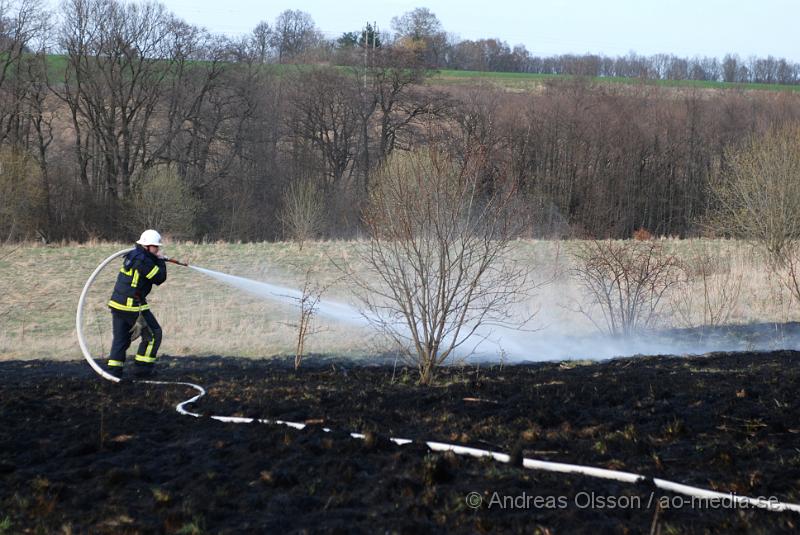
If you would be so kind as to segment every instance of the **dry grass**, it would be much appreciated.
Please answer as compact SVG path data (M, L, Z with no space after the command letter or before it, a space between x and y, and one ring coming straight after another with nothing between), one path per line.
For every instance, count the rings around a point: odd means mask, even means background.
M30 243L13 251L11 246L0 247L0 358L44 358L67 359L81 358L74 327L75 308L81 290L89 274L105 257L127 246L116 242L78 245L46 246ZM295 321L298 311L229 288L192 270L170 265L168 283L154 290L149 300L165 332L163 354L267 356L293 353L297 333L285 324ZM299 289L309 268L316 275L318 284L329 284L341 275L329 260L353 259L357 242L308 242L302 250L290 243L233 244L229 243L167 245L165 253L205 268ZM784 322L796 319L797 304L764 265L762 258L744 243L732 241L687 240L667 242L668 248L685 257L700 247L730 259L729 269L734 279L741 280L741 292L727 323ZM514 244L514 252L537 268L537 279L552 281L535 296L533 305L541 308L541 327L554 323L569 324L573 332L592 332L591 323L571 310L580 294L569 275L569 243L521 241ZM376 352L378 341L374 334L356 327L320 320L323 331L308 339L307 352L365 356ZM117 272L111 265L102 273L91 292L84 329L97 356L104 355L111 343L110 314L105 306ZM331 288L324 298L349 302L349 290L340 284ZM668 326L682 326L680 314L665 320ZM690 318L702 317L702 310L688 311ZM702 298L697 297L692 306L702 306Z
M90 273L103 259L128 245L103 243L54 247L26 245L0 261L0 291L6 297L0 306L0 358L51 358L68 359L80 357L74 326L75 308L82 288ZM232 289L189 269L169 265L169 278L166 284L153 290L148 299L166 334L161 350L167 354L211 354L261 356L290 352L295 334L283 323L295 320L295 311ZM328 256L341 257L352 244L326 241L299 251L296 245L285 243L253 244L174 244L165 249L166 254L206 268L291 287L298 287L310 267L323 283L337 277ZM103 356L111 343L110 316L106 305L117 273L112 262L96 280L88 299L84 329L93 352ZM370 346L359 343L370 336L339 325L330 327L309 339L308 350L312 352L324 350L340 353L365 353ZM335 288L329 295L333 299L340 296Z

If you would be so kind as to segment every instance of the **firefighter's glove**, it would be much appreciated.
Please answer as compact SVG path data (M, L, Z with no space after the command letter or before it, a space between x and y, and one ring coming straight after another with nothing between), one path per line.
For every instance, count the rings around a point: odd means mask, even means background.
M130 331L131 337L131 342L137 339L145 333L149 333L149 327L143 315L139 314L137 320L133 326Z

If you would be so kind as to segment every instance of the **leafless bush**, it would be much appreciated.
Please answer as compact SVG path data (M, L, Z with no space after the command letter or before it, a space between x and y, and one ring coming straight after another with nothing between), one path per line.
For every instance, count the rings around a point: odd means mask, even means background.
M677 287L672 300L673 310L684 326L691 327L717 326L726 323L736 311L742 290L743 272L736 272L732 267L732 256L721 251L715 253L702 245L689 253L682 263L685 278L684 283Z
M519 233L519 219L513 212L512 193L498 184L490 191L482 191L478 161L468 159L458 163L446 155L432 150L393 156L375 180L363 221L370 239L361 259L366 267L366 275L353 277L366 307L365 315L399 344L407 358L418 367L421 384L429 384L434 380L436 369L448 360L481 326L494 323L517 324L512 317L514 307L526 297L529 286L528 269L512 260L508 251L510 240Z
M298 371L305 353L305 344L308 337L321 331L313 328L313 319L317 313L318 306L323 294L327 291L328 286L321 286L313 282L313 277L310 269L306 271L303 288L300 296L294 299L298 305L300 313L298 323L288 325L297 329L297 334L295 348L294 368Z
M717 209L710 221L713 228L721 233L752 241L764 246L775 262L783 263L784 249L793 242L800 239L800 127L794 127L773 130L761 137L753 137L743 147L727 151L728 168L711 187L712 196L716 203Z
M188 185L172 167L161 166L147 172L133 188L133 200L135 219L133 231L143 228L156 228L175 237L181 238L192 235L199 204Z
M323 198L321 190L310 179L301 179L292 182L287 189L284 196L281 218L286 236L298 243L301 250L305 242L318 236L324 224Z
M664 298L680 281L681 274L680 263L676 257L667 253L658 241L590 241L581 243L573 253L576 264L574 275L587 294L589 307L581 309L599 329L613 335L630 335L640 329L653 326L660 316L664 302ZM598 323L591 314L594 307L601 309L603 324Z
M779 255L773 255L773 259L770 266L780 284L788 290L795 302L800 303L800 244L796 241L785 243Z
M716 183L712 183L712 192L717 208L711 220L712 226L719 232L748 240L766 251L768 266L796 300L800 302L800 251L797 244L800 239L800 126L794 125L789 127L777 128L760 137L752 137L744 146L727 152L728 169Z

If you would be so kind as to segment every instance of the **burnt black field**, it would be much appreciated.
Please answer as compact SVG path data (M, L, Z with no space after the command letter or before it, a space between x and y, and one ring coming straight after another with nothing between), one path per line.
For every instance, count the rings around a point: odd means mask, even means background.
M418 387L414 369L311 357L297 373L285 359L254 360L228 357L164 358L158 380L195 382L205 387L209 394L188 409L207 415L233 415L307 422L306 430L263 424L230 424L178 415L174 405L195 395L191 388L134 383L111 384L97 377L85 362L18 361L0 362L0 533L493 533L797 533L800 514L693 502L689 498L641 485L529 470L488 460L433 453L423 443L395 446L389 436L460 443L535 458L623 470L730 493L800 503L800 351L720 353L696 357L634 357L583 365L555 363L453 367L443 370L435 387ZM465 503L470 492L477 492L484 503L474 510ZM368 432L367 441L352 439L345 431ZM342 431L324 433L322 426Z

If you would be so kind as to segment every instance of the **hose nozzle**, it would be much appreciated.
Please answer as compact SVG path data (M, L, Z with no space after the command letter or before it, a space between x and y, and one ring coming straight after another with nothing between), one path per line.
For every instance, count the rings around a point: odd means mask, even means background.
M179 265L188 267L188 264L180 261L176 259L174 259L167 257L163 257L164 261L173 263Z

